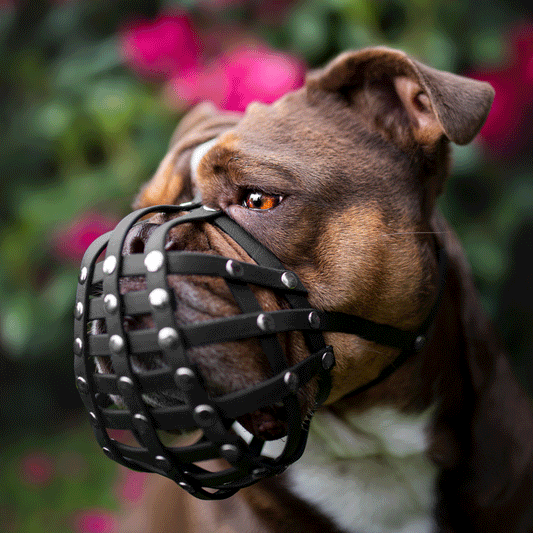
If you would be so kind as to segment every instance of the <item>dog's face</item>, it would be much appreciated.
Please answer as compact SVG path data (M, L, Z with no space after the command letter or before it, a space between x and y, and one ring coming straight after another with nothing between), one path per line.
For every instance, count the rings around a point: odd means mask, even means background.
M442 188L448 168L448 142L468 143L481 127L492 101L492 89L487 85L425 67L399 52L385 49L371 49L341 55L322 70L309 74L306 86L271 105L252 104L242 117L220 114L207 104L192 111L182 122L170 151L153 179L140 193L136 207L188 201L194 192L200 191L205 205L220 208L269 249L300 278L308 290L310 304L320 309L345 312L410 331L421 324L433 303L437 284L435 246L431 223L436 197ZM210 394L217 395L245 388L270 376L269 364L255 339L193 349L189 355L198 364ZM334 346L336 357L330 403L374 378L397 355L396 351L347 334L325 334L327 343ZM241 313L221 278L171 276L170 283L176 295L178 324L183 324ZM208 224L187 224L172 230L167 248L199 251L252 262L242 248L221 231ZM251 415L242 423L255 434L276 439L284 433L283 414L275 407ZM296 332L279 336L291 365L308 356L302 336ZM287 307L284 300L268 290L252 287L262 307L269 311ZM149 225L129 239L127 251L138 252L149 231ZM304 410L311 409L317 385L313 380L301 393ZM123 291L131 290L138 281L124 281ZM162 223L160 214L146 224ZM173 401L160 396L155 402Z

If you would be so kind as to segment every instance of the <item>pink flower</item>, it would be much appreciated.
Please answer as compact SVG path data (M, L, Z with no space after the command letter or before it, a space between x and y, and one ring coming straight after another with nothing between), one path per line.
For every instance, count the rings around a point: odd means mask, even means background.
M199 42L197 34L188 15L183 12L162 13L153 21L142 19L134 21L121 35L122 53L130 67L140 75L146 77L167 79L185 72L197 66L199 58Z
M76 514L74 518L74 530L78 533L112 533L116 531L117 527L117 522L114 516L108 511L100 509L92 509L94 510L82 511Z
M230 111L244 111L249 103L256 101L272 103L289 91L299 88L303 85L306 68L302 60L294 56L269 49L264 45L242 45L221 55L209 66L176 78L171 82L168 93L178 100L177 104L192 105L202 100L211 100L222 109Z
M486 122L480 132L480 139L491 152L499 157L512 156L529 144L533 136L530 126L533 115L533 25L523 24L514 29L510 34L509 45L509 57L506 63L498 68L474 71L468 74L473 78L491 83L496 93L492 107Z
M96 212L89 212L60 229L52 238L52 249L56 256L62 260L65 260L76 264L80 262L86 249L96 238L105 233L114 229L119 220L114 218L108 217Z
M21 477L26 483L37 486L45 486L50 483L53 478L55 471L55 464L51 456L43 452L38 451L34 451L23 458L20 464Z

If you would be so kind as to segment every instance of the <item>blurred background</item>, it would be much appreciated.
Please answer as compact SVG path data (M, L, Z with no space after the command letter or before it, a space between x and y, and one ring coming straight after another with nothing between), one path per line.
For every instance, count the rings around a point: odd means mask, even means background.
M486 311L496 320L518 375L530 393L533 389L533 286L529 263L533 242L533 23L529 1L463 0L189 0L182 1L0 0L0 531L100 533L115 532L117 513L141 497L145 476L122 469L104 457L93 438L73 383L72 310L79 263L87 245L126 214L139 186L150 177L165 152L170 135L183 113L198 100L210 99L223 109L243 110L251 100L271 101L302 84L306 69L319 66L341 50L379 44L401 48L430 65L490 82L498 92L488 121L473 145L454 149L454 170L440 205L464 243Z

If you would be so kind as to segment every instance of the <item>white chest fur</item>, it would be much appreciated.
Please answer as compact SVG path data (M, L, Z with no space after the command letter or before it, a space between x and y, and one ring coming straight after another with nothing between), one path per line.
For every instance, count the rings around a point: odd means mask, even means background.
M426 457L427 442L426 433L432 409L416 415L403 414L392 408L374 408L361 414L353 415L342 421L326 410L317 412L311 426L308 445L304 454L288 471L291 491L327 516L341 529L350 533L428 533L435 530L433 515L437 469Z

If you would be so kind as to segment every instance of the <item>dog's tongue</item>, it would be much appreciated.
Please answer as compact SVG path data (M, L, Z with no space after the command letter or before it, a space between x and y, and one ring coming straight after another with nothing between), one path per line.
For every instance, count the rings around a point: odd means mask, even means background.
M238 422L248 431L254 435L265 440L276 440L286 435L288 427L287 427L285 408L274 406L260 409L242 416L238 418Z

